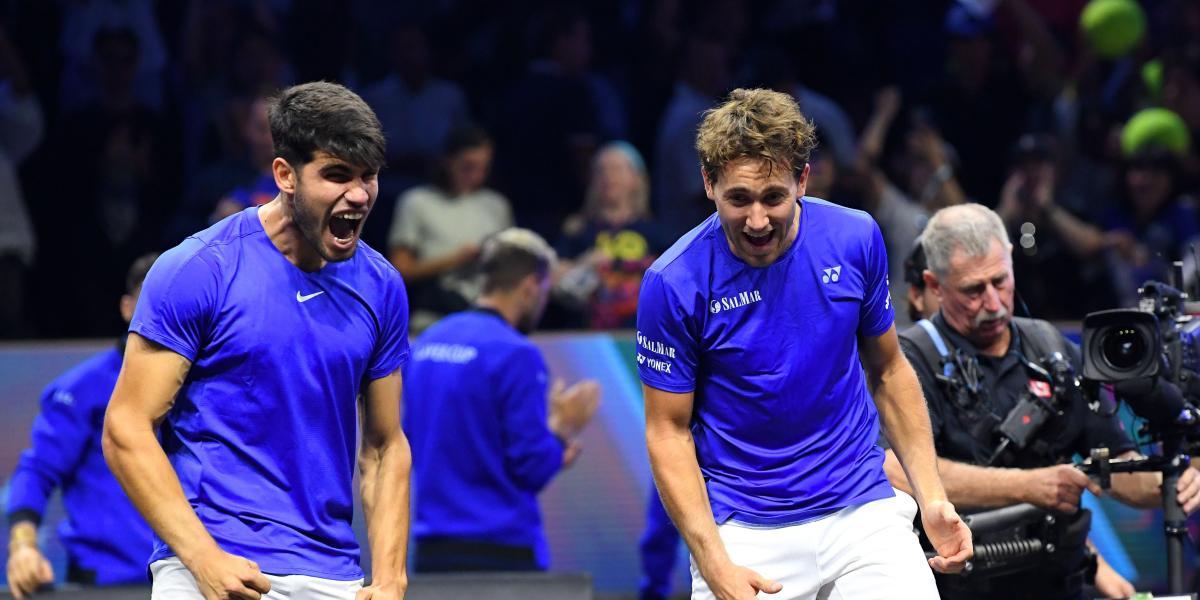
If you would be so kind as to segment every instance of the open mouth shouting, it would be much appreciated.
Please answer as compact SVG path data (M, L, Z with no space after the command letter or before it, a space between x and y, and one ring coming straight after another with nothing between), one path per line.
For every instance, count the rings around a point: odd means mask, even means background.
M769 248L776 237L777 229L772 229L768 231L760 233L753 233L745 231L742 232L743 239L749 244L752 249L760 251Z
M333 240L333 246L338 249L344 251L352 250L360 234L366 212L358 212L348 211L333 215L329 218L327 229Z

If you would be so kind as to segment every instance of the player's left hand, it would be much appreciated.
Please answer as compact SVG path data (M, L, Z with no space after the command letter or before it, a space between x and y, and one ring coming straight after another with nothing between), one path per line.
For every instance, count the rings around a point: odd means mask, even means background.
M967 561L973 557L973 547L970 529L957 513L952 504L947 501L934 501L923 507L921 513L924 530L939 555L928 560L930 565L935 570L942 573L957 573L963 570Z
M1194 465L1184 470L1176 484L1177 497L1177 501L1184 510L1185 514L1190 515L1200 507L1200 473L1197 472L1197 466Z
M373 584L359 590L356 595L355 600L403 600L405 592L405 587L395 582L377 585Z

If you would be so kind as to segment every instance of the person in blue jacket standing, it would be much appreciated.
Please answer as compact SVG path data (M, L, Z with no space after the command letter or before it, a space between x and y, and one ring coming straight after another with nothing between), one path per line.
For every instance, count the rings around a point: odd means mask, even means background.
M541 237L529 230L511 228L495 234L484 243L480 258L484 288L473 309L445 317L427 330L415 343L411 360L404 374L406 406L403 425L413 452L415 567L416 572L545 570L550 562L536 496L558 472L572 464L581 450L575 438L592 417L598 405L599 385L590 379L566 388L560 381L549 386L546 366L540 351L527 337L541 318L548 297L555 253Z
M104 414L120 369L124 345L124 336L117 346L97 354L58 377L46 387L40 399L41 412L32 424L32 445L23 452L11 480L6 512L10 523L9 552L7 567L8 584L15 598L20 599L55 580L53 569L37 545L37 530L53 490L61 486L66 514L57 531L68 556L66 581L87 585L109 585L146 581L146 559L152 551L152 532L120 487L104 461L100 443ZM125 295L120 298L120 312L127 323L131 319L144 277L157 257L156 253L137 258L128 272Z

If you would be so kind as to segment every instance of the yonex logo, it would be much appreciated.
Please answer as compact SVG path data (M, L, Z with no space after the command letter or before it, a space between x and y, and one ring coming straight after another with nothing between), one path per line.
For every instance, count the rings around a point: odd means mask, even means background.
M842 267L839 265L832 267L823 269L822 283L827 284L833 282L838 282L840 278L840 274Z
M649 367L649 368L664 374L672 374L672 362L660 360L644 356L640 353L638 353L637 358L639 365Z

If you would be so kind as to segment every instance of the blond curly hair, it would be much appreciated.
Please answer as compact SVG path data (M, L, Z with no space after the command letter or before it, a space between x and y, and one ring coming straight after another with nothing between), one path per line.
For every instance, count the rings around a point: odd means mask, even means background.
M764 159L769 168L789 168L798 178L816 144L815 126L801 112L796 102L790 95L766 89L739 89L731 92L724 103L705 112L697 133L696 146L705 176L710 184L715 184L721 169L731 161L744 157Z

